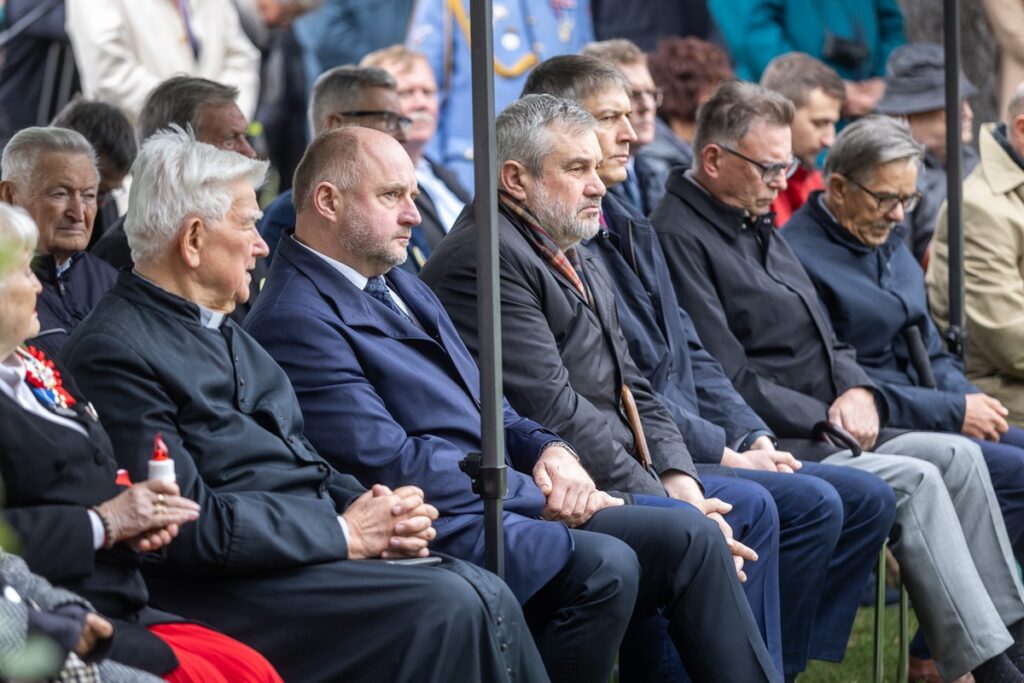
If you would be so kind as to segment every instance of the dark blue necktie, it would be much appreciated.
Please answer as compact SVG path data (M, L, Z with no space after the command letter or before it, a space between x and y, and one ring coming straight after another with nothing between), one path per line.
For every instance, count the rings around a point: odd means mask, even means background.
M395 313L404 318L409 319L409 317L396 303L390 292L382 275L377 277L369 278L363 290L372 297L382 303Z

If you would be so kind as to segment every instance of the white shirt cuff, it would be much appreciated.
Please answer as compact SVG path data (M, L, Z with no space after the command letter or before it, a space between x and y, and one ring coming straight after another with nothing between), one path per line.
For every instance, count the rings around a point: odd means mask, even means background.
M346 521L342 515L336 515L343 534L346 544L346 549L348 548L349 540L349 529Z
M98 514L94 510L87 510L92 529L93 543L94 550L98 550L103 547L105 539L105 532L103 524Z

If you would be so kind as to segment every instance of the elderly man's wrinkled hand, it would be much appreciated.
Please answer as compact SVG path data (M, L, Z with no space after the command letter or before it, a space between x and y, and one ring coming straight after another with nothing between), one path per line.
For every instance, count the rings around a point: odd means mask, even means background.
M355 500L343 514L349 533L349 559L417 557L429 555L427 545L436 537L436 530L431 526L438 515L436 508L424 502L422 490L412 486L401 487L392 492L388 487L378 484Z
M863 449L870 450L876 443L880 427L878 412L872 392L862 387L855 387L846 391L835 400L828 410L828 421L846 430L859 442Z

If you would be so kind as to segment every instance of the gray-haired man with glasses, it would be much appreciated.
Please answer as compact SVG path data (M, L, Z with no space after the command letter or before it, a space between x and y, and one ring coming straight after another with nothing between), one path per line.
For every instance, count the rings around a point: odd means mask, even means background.
M978 682L1024 680L1017 668L1024 665L1024 600L1005 526L979 446L960 436L884 428L896 407L857 362L855 351L838 340L814 284L785 240L775 228L770 206L777 192L786 188L784 173L776 170L767 182L763 166L789 163L793 104L783 96L753 84L730 82L720 87L698 113L693 169L670 176L665 199L651 216L666 257L680 305L689 313L707 349L718 359L742 396L780 439L782 449L830 464L853 467L877 474L895 490L897 508L890 546L901 566L901 573L942 678L949 681L970 671ZM903 206L913 203L914 181L852 173L869 192L847 183L853 200L869 203L864 232L870 239L876 227L902 221ZM920 151L914 145L904 160Z

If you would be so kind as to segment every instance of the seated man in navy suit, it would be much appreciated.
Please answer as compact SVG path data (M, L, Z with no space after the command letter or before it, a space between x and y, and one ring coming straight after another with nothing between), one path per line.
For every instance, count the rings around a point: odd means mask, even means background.
M483 559L483 505L457 466L467 453L481 450L479 370L430 288L396 267L404 260L411 227L420 219L413 201L417 192L413 164L398 144L378 132L358 127L326 132L312 142L296 172L294 185L298 214L296 232L283 238L263 295L246 322L246 329L277 359L291 379L306 417L306 434L327 460L366 481L415 483L438 510L436 548L478 563ZM597 489L570 446L549 431L504 405L504 433L509 471L504 517L508 583L521 601L552 680L606 682L631 611L638 616L664 611L672 638L694 680L774 681L779 679L736 578L731 552L715 523L687 504L665 507L622 504L624 499ZM620 584L635 581L639 563L639 589L634 607L621 612Z

